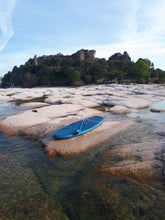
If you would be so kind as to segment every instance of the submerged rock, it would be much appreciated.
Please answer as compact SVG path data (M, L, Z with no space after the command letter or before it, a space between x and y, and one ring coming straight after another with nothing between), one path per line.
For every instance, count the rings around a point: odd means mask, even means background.
M152 112L161 113L165 113L165 109L153 108L151 108L150 111Z
M104 154L105 157L109 157L111 161L115 158L120 158L118 162L101 165L99 166L98 170L102 175L109 176L115 176L124 177L136 180L136 181L150 185L156 188L162 188L165 180L164 178L165 162L165 155L164 142L162 141L157 141L153 140L148 142L131 144L116 146L115 147Z

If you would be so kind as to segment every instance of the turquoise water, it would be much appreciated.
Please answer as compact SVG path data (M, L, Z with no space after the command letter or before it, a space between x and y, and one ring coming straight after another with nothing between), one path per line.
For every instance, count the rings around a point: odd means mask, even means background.
M164 109L165 111L165 99L164 101L158 102L151 105L152 108L157 108Z
M117 144L126 143L133 143L138 141L144 137L150 138L154 133L152 127L156 123L154 118L158 114L152 113L152 118L147 108L141 110L132 112L126 115L122 116L114 114L106 113L106 120L124 120L128 119L138 121L134 128L122 133L112 140L93 149L88 152L76 157L70 158L63 158L59 157L53 158L48 158L39 142L21 137L6 137L0 133L0 219L83 219L141 219L163 219L165 212L164 192L160 192L147 186L139 184L127 179L114 177L110 178L101 176L97 171L97 167L101 164L107 163L109 159L103 156L105 152ZM13 104L2 103L0 106L0 112L1 118L18 111ZM162 119L158 122L156 118L157 123L162 122ZM165 117L162 113L160 117Z

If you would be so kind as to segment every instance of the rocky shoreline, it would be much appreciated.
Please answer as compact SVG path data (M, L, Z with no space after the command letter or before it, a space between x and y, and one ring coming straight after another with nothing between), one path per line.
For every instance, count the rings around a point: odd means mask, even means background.
M15 115L8 116L7 118L1 118L0 123L0 131L8 135L23 135L32 137L39 140L43 143L47 150L51 148L59 154L59 150L61 155L67 155L56 148L55 145L62 146L67 145L63 152L68 152L68 155L77 154L83 151L82 147L80 145L73 150L71 146L74 145L74 138L71 145L70 140L60 141L52 140L52 133L69 123L82 119L84 117L89 117L95 115L100 115L104 116L103 112L97 110L96 106L105 106L106 111L109 111L115 113L125 113L133 109L147 107L149 104L163 100L165 92L165 87L160 85L123 85L113 84L109 85L95 85L76 88L61 87L59 88L42 88L24 89L18 88L0 89L0 101L16 102L23 103L15 107L23 110ZM78 138L80 142L83 140L83 146L85 142L84 151L93 146L107 140L112 137L112 133L116 134L125 129L134 122L116 122L115 129L113 128L115 122L105 121L104 124L92 132ZM98 140L98 132L102 132L101 138ZM43 102L39 102L35 101L44 97ZM108 130L114 131L108 134L107 136ZM92 141L87 140L92 137ZM70 151L67 151L69 147ZM88 141L91 142L89 145Z
M75 88L42 88L24 89L18 88L0 89L0 102L18 102L23 104L16 105L15 108L19 109L18 113L4 118L0 118L0 131L9 136L22 135L40 140L46 151L49 156L56 156L69 157L77 155L87 151L92 148L108 140L126 130L135 124L135 121L114 121L107 120L100 126L91 132L73 139L61 140L53 140L53 133L60 128L70 123L81 119L84 117L88 117L96 115L100 115L105 116L105 111L115 114L125 114L133 109L144 108L148 108L150 104L165 100L165 86L157 85L124 85L113 84L109 85L94 85ZM112 164L105 164L98 166L98 172L106 176L120 176L134 179L139 182L149 184L156 188L161 188L158 182L158 178L162 183L164 180L164 171L165 167L164 146L165 142L163 138L159 142L153 140L142 143L125 144L117 146L106 152L104 156L109 158L118 157L123 158L120 162ZM104 111L98 110L98 106L104 106ZM159 114L165 114L163 109Z

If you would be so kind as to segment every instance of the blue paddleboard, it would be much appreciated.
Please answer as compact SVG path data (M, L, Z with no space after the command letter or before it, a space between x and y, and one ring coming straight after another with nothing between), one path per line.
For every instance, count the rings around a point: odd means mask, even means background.
M86 118L83 120L78 121L73 123L66 126L54 133L54 138L57 139L66 139L76 137L86 133L94 129L100 125L104 120L104 118L100 116L92 116L94 117Z

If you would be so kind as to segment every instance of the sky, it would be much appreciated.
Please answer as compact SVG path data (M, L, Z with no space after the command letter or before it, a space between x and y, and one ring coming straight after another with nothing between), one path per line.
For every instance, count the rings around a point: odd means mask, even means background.
M39 56L46 55L54 55L60 52L65 55L69 55L81 49L96 49L96 57L107 59L115 53L127 51L134 63L140 58L149 58L154 64L155 68L165 69L165 1L163 0L101 0L34 0L0 0L0 76L3 76L15 66L19 66L35 55Z

